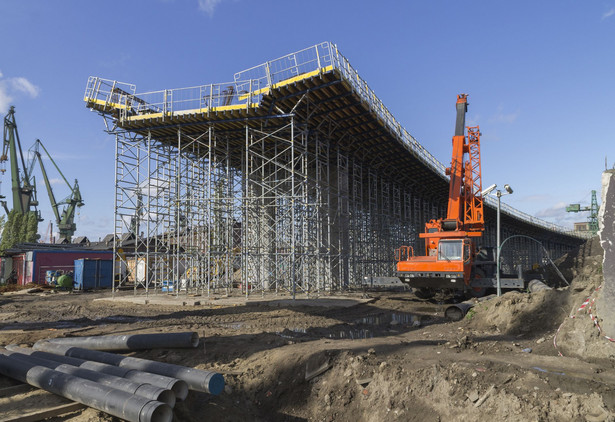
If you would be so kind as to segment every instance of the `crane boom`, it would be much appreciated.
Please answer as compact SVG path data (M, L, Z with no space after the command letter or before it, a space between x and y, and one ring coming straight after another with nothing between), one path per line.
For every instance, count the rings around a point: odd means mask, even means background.
M457 111L456 116L455 133L452 140L453 148L451 166L446 169L446 174L450 176L448 205L447 210L447 217L445 221L445 226L457 229L461 222L461 212L462 186L464 174L464 168L463 161L465 142L464 129L465 131L465 115L467 111L467 94L460 94L457 99L456 108Z
M76 230L76 226L74 219L76 208L84 205L77 180L76 178L73 186L71 186L41 141L37 139L34 146L30 149L33 155L30 167L33 167L34 158L40 165L47 191L54 214L60 237L64 237L70 241ZM47 157L52 163L70 190L70 195L59 203L56 199L40 152L39 147L43 149ZM60 205L66 205L66 207L60 212Z
M59 221L60 218L57 207L57 203L55 199L47 173L43 163L41 155L37 149L34 150L35 157L38 161L43 175L44 180L48 195L50 199L52 209L56 218L56 221ZM37 138L36 144L34 144L38 146L40 142ZM35 161L32 159L32 168Z

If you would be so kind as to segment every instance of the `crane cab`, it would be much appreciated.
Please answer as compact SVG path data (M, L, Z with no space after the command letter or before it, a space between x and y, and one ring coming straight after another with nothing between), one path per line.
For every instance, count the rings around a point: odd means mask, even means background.
M469 284L475 250L473 241L469 237L440 239L432 236L429 241L431 246L429 254L422 256L414 256L412 248L405 246L397 250L397 276L404 282L413 287L422 288L433 288L442 289L446 288L457 289L462 289Z

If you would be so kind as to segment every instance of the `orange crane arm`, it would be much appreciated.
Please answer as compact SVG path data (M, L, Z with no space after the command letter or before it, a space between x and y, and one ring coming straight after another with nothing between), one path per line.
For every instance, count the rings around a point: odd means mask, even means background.
M465 165L466 167L464 179L464 218L463 220L464 230L477 232L484 230L484 219L483 208L482 185L480 147L480 131L478 126L474 127L468 127L467 146L468 158Z
M448 201L447 216L444 225L445 230L452 230L459 229L462 221L462 193L463 179L465 170L463 156L467 150L464 133L465 127L465 114L467 110L467 94L459 94L457 98L456 108L457 112L456 118L455 133L452 140L453 148L451 166L446 169L446 174L450 176L449 195Z

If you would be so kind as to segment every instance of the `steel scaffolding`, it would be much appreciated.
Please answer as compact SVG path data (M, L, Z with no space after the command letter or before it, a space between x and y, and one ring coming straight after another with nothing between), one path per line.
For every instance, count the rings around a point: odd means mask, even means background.
M322 133L312 137L296 123L293 117L281 117L274 128L255 129L246 125L243 130L218 135L216 123L196 138L178 131L175 144L162 144L152 138L127 132L117 132L115 232L118 239L116 254L122 262L121 285L132 284L139 288L169 291L172 284L176 291L203 293L241 287L245 293L270 290L310 294L359 286L364 276L389 273L393 270L391 253L399 243L414 243L421 221L414 217L413 205L420 204L437 213L443 211L444 205L413 196L410 190L374 171L364 162L351 158Z
M432 157L395 119L332 43L323 43L236 74L233 82L137 94L133 85L91 77L86 88L85 100L88 106L101 114L116 140L115 252L118 287L130 285L143 291L206 294L240 289L244 295L269 291L314 295L361 286L364 276L394 274L393 251L403 244L412 245L418 254L425 248L418 236L427 220L445 215L448 186L443 165ZM537 220L509 207L503 209L505 230L541 237L553 255L580 243L557 226ZM484 243L494 245L494 227L488 220ZM535 257L522 261L528 266Z

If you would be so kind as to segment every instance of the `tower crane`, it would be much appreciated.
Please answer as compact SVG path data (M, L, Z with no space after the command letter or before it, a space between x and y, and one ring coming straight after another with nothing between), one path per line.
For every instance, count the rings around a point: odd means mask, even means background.
M29 167L30 174L34 168L35 159L39 164L41 169L53 212L55 216L60 238L64 237L70 241L76 230L76 226L74 219L76 208L84 205L77 179L75 179L74 185L71 186L41 141L38 138L30 151L32 155ZM58 202L55 197L49 179L40 151L41 147L48 158L54 166L70 190L70 194L64 199ZM66 205L63 209L59 209L62 205Z
M23 215L33 210L37 213L39 221L42 221L40 214L37 209L38 203L36 196L35 179L28 167L26 165L15 118L15 109L12 105L4 119L3 151L0 157L0 165L10 160L11 177L12 187L12 209ZM0 201L8 216L9 210L5 200Z

